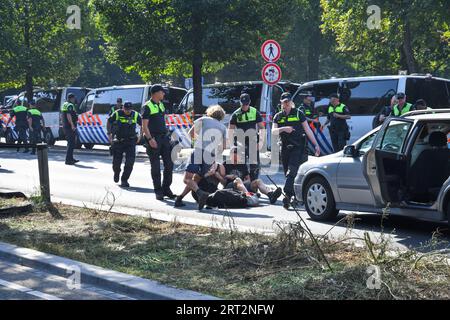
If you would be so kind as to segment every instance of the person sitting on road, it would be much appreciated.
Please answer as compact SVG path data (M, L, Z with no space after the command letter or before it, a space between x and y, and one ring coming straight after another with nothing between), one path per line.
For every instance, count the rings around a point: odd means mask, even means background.
M256 193L260 192L265 195L269 198L271 204L274 204L281 195L282 193L282 189L278 188L274 190L269 187L260 179L258 179L251 181L249 171L247 166L241 159L238 152L238 147L233 147L230 151L230 161L224 162L225 174L225 184L224 182L225 189L234 189L242 192L246 194L251 193Z

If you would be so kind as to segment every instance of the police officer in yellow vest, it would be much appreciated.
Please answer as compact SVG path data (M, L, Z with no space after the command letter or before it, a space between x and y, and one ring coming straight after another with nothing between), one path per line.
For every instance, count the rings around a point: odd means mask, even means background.
M329 128L331 141L333 146L334 152L338 152L344 149L345 146L350 137L350 133L348 125L347 120L351 119L350 113L348 109L344 104L340 103L339 95L333 93L330 97L330 104L328 108L328 118L322 129L330 124Z
M142 112L144 136L146 140L147 152L151 165L151 174L155 193L157 200L163 200L165 196L174 200L177 196L173 194L170 188L172 183L173 163L171 156L172 146L170 139L170 132L166 126L165 117L165 108L163 102L165 94L164 88L160 85L153 85L150 90L151 94L151 100L144 105ZM161 184L161 177L160 158L162 158L164 166L163 179Z
M260 164L259 145L263 140L264 137L260 137L259 133L264 129L264 125L262 117L259 111L255 108L251 106L251 99L249 94L243 93L240 97L240 101L241 107L232 114L229 125L229 138L235 141L230 141L231 146L237 146L238 138L240 137L244 137L245 141L239 141L243 144L245 144L245 164L249 166L250 179L253 181L259 178Z
M42 131L45 126L45 122L41 112L38 109L34 100L30 101L30 107L28 111L28 119L29 129L30 143L33 144L42 143ZM33 156L36 152L36 148L33 147L32 152Z
M398 104L393 107L392 109L391 116L395 116L398 117L415 110L415 107L411 104L406 102L406 97L405 93L399 92L396 96L398 100Z
M291 200L294 195L294 181L298 172L300 165L308 159L305 156L306 135L315 147L315 155L320 156L320 148L311 129L308 124L305 115L301 111L297 109L292 101L292 97L290 93L284 93L281 97L281 103L283 110L275 115L273 119L273 123L272 134L281 138L281 156L282 164L286 178L284 189L285 197L283 200L283 205L286 210L291 204Z
M16 106L12 109L10 113L10 117L6 125L6 128L15 116L15 125L14 130L17 132L18 138L17 144L27 144L28 140L27 134L28 124L27 118L28 110L25 106L25 101L21 101L18 99L16 103ZM25 148L24 153L29 152L29 149ZM17 148L17 152L19 152L21 148Z
M132 172L135 161L136 149L136 145L140 136L136 131L137 126L142 126L142 119L139 113L133 110L133 103L126 101L121 110L116 111L108 118L107 127L108 138L112 146L113 162L114 182L118 183L120 178L121 182L121 187L126 188L130 186L128 181ZM121 177L120 177L123 154L125 154L125 166Z
M61 109L61 115L64 132L67 142L67 150L65 164L68 165L73 165L80 161L73 158L73 154L75 147L77 131L77 124L78 116L75 108L76 98L73 93L69 93L67 97L67 101L63 105Z

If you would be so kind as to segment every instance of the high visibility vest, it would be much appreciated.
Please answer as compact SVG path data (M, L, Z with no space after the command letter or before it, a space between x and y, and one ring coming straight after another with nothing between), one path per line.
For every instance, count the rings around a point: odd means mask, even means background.
M160 113L165 113L165 108L163 103L161 102L160 101L159 105L155 104L150 100L146 105L149 109L150 110L150 114L152 115Z
M256 108L252 107L251 106L247 112L243 112L241 108L237 113L237 122L240 123L244 123L256 121L257 117L257 112Z
M334 113L343 114L346 106L343 104L341 104L335 107L331 105L329 106L328 110L328 114Z
M284 124L289 123L287 124L292 124L296 122L300 122L300 119L298 115L298 109L295 115L288 115L288 116L283 114L282 118L277 122L280 124Z
M74 110L74 106L73 104L69 102L66 102L62 105L61 110L63 112L68 112L69 107L70 107L71 105Z
M398 104L393 107L393 110L394 116L399 116L407 113L411 111L410 110L413 104L407 103L406 104L400 112Z
M28 112L33 116L41 116L42 114L38 109L32 108L34 109L29 109Z
M137 123L138 117L138 113L134 111L133 110L133 115L130 122L130 117L120 116L118 111L115 111L113 115L115 117L116 121L120 122L122 124L129 124L133 125Z
M14 113L16 114L22 112L26 112L28 111L26 107L22 106L15 106L17 107L13 108Z

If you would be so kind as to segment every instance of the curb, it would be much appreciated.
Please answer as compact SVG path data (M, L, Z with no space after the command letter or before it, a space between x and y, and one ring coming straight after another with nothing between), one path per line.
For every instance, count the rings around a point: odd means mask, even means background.
M63 277L67 277L73 274L75 270L81 270L81 283L99 286L119 293L139 295L142 299L155 300L220 300L215 297L188 290L184 290L164 285L158 282L141 278L123 273L110 270L53 255L40 252L35 250L23 248L6 243L0 242L0 258L5 259L23 266L43 270L52 274Z

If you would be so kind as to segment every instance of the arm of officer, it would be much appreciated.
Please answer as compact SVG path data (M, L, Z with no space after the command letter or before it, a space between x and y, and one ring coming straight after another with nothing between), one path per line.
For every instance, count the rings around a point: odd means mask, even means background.
M149 108L148 108L145 106L143 106L142 119L142 130L143 128L145 138L148 140L150 147L156 149L158 146L157 142L151 134L148 126L150 119L150 113Z
M107 132L108 138L110 145L112 142L112 138L111 127L113 120L114 119L110 116L108 119L107 124Z
M314 135L310 127L309 126L307 121L303 121L302 124L304 130L308 138L313 144L315 147L315 154L316 156L320 156L320 148Z
M28 126L30 131L34 131L32 129L32 118L30 113L28 111L27 114L27 120Z
M341 114L334 113L334 117L340 119L347 120L351 119L351 116L349 111L347 107L345 107L344 110L344 114L341 115Z
M45 128L45 120L43 116L41 116L40 120L43 128Z
M274 122L273 125L272 130L272 134L279 135L279 134L284 132L286 133L290 133L296 130L292 127L283 127L279 128L277 123Z

